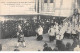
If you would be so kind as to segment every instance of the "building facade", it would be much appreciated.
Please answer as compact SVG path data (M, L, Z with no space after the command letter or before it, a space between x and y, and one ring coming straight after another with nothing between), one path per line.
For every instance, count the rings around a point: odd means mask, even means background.
M57 16L68 17L72 15L73 14L73 10L75 5L75 1L77 0L68 0L70 1L64 0L57 0L59 1L55 0L22 0L24 1L20 0L21 1L16 0L12 1L10 0L6 1L8 0L4 1L6 0L2 0L0 1L1 3L0 7L1 11L0 9L0 15L36 15L34 14L39 15L44 15Z

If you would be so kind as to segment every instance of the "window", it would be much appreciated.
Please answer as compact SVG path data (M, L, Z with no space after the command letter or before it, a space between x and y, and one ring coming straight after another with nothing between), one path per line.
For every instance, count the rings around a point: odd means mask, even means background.
M53 3L53 0L50 0L50 3Z
M47 3L48 1L49 0L44 0L44 3Z

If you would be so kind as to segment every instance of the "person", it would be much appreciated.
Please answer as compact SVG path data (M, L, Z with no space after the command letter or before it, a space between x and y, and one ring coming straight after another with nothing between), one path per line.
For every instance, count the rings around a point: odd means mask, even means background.
M65 45L64 45L62 41L60 48L62 48L58 50L63 51L67 50L66 49Z
M51 42L55 40L55 29L53 25L49 28L48 32L49 36L49 41Z
M59 33L56 34L56 47L57 47L59 51L65 51L65 46L62 42L64 36L63 35L65 31L64 32L64 27L61 25L59 25L63 27L60 27L59 29Z
M43 33L43 29L41 25L39 25L39 28L37 30L37 40L40 41L43 39L43 35L42 37Z
M62 38L61 40L60 34L57 34L56 37L56 47L59 49L57 50L61 50Z
M80 23L78 27L78 31L79 41L79 47L80 45Z
M65 23L63 23L66 29L67 29L68 25L68 24L67 20Z
M58 36L57 34L56 39L56 47L57 47L59 51L65 51L65 46L62 41L62 39L59 34Z
M59 27L57 22L55 22L55 26L56 34L60 33L59 32Z
M0 52L2 49L2 44L0 44Z
M65 26L62 26L59 33L61 39L65 38L64 37L65 32L66 30L65 31Z
M59 26L63 26L59 28L59 32L56 36L56 47L57 47L59 51L65 51L65 46L62 42L64 36L65 30L65 26L61 25Z
M63 29L61 29L65 31L62 32L62 35L64 35L63 39L64 38L68 37L66 36L66 32L68 27L68 22L64 22L63 25Z
M80 46L78 44L77 47L74 48L74 51L80 51Z
M21 27L19 24L18 28L17 37L18 39L17 48L21 42L22 43L24 48L25 47L26 47L24 39L24 35Z
M49 44L46 43L42 46L44 47L43 51L52 51L52 48L47 45Z
M18 31L22 30L22 28L20 24L18 24Z
M72 51L74 51L75 46L76 48L78 44L78 42L79 44L78 39L74 38L76 39L73 39L73 43L71 49L72 47Z
M69 39L70 37L71 39L71 26L72 28L70 21L68 23L67 31L66 29L65 36L64 37Z
M72 44L68 43L66 45L66 51L71 51L71 45Z
M73 26L72 31L72 37L73 39L77 38L78 34L77 36L77 32Z
M18 47L20 43L22 43L24 48L25 46L26 48L24 39L24 35L21 29L21 32L17 32L18 37L18 41L17 46Z

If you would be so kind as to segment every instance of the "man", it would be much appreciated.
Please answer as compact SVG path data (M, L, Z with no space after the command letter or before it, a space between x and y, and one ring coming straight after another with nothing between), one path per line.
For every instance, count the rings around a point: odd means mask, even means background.
M19 24L18 29L17 35L18 39L17 48L21 42L23 45L23 47L27 47L25 45L24 36L21 26Z
M68 22L64 22L66 23L63 23L63 29L61 29L65 32L61 32L65 34L63 34L65 39L67 36L66 37L66 33L68 26Z
M78 34L77 36L77 31L73 26L72 28L72 35L73 39L77 38Z
M64 37L64 34L66 30L65 31L65 26L63 24L62 26L59 33L61 39L65 38Z
M56 47L59 48L57 49L61 51L62 43L62 39L59 33L57 36L56 34Z
M51 42L55 40L55 29L53 25L52 24L51 29L50 27L48 31L49 37L49 41Z
M18 31L22 30L22 28L20 24L18 24Z
M62 27L58 34L56 36L56 47L57 47L59 51L65 51L65 46L62 42L64 35L63 36L64 32L64 27Z
M43 35L42 37L43 33L43 29L40 24L39 27L37 30L37 40L40 41L43 39Z
M55 22L55 26L56 34L60 33L59 32L59 28L58 23Z
M65 35L65 38L71 38L71 27L72 27L70 22L69 20L68 25Z

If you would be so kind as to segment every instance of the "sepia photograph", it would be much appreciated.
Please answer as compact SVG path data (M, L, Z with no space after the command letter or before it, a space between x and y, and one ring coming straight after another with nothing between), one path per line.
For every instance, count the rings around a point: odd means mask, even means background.
M80 51L80 0L0 0L0 51Z

